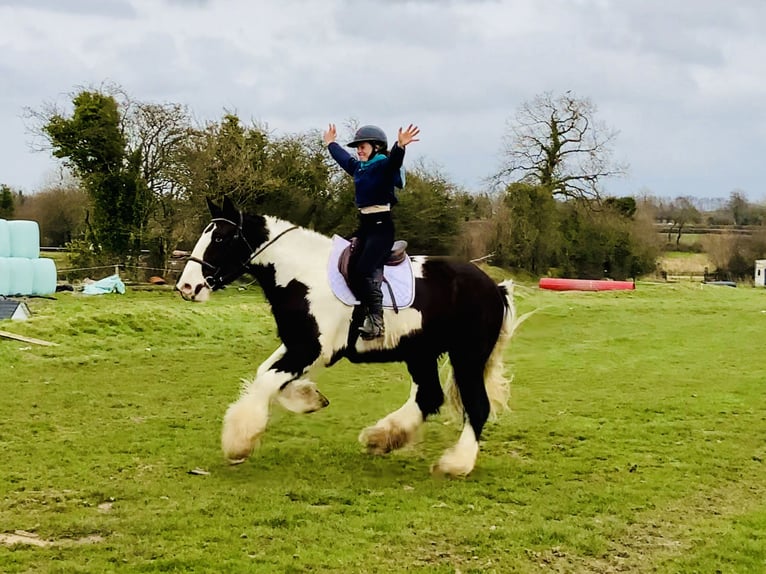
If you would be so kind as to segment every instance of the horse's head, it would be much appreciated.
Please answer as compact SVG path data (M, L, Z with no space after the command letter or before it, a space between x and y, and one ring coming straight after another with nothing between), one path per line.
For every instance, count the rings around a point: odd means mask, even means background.
M260 217L254 218L246 216L226 197L221 208L208 199L207 201L212 219L198 240L176 285L182 296L187 300L200 301L207 300L211 292L221 288L238 278L247 270L250 260L258 247L268 239L268 232L264 219Z

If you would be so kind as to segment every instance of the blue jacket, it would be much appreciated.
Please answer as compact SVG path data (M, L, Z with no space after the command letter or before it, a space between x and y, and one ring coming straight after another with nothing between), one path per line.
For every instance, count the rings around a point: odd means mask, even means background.
M352 156L335 141L328 145L328 150L339 166L353 177L355 186L355 204L360 208L373 205L394 204L398 201L395 194L395 187L403 187L400 170L402 166L405 152L398 144L393 145L389 157L377 154L371 161L361 162Z

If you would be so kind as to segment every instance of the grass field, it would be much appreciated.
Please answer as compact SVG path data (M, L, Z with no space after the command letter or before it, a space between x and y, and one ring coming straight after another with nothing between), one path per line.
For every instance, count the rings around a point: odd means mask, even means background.
M272 321L259 290L228 289L203 306L184 303L167 290L92 297L63 293L55 300L31 299L32 321L0 323L0 328L59 343L53 348L0 339L0 572L327 572L336 573L411 572L695 572L766 572L766 402L764 398L763 338L766 331L766 291L744 288L639 283L636 292L554 293L519 286L519 311L538 310L520 329L507 352L507 370L513 375L512 412L487 426L476 470L464 481L430 477L427 467L457 438L458 427L442 414L427 424L418 445L384 457L369 456L355 440L360 430L405 402L409 383L403 365L353 366L344 361L315 378L332 404L316 414L296 415L276 409L260 450L243 466L225 465L218 444L224 408L237 397L240 377L250 376L277 345Z

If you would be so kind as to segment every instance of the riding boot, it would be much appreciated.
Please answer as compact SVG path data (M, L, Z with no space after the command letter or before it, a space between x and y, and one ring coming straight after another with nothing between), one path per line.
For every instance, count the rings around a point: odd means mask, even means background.
M382 279L377 277L365 278L364 284L366 293L365 291L364 303L366 307L366 313L364 323L359 329L362 339L369 340L384 336L383 303L383 296L381 287Z

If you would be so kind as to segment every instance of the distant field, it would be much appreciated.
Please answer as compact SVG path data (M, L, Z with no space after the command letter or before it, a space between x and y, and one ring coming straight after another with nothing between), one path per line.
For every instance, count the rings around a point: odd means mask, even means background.
M273 322L259 289L227 289L202 306L184 303L166 289L89 298L65 292L55 300L31 299L32 321L0 323L2 329L59 343L49 348L0 338L0 450L0 572L209 572L450 573L765 572L766 566L766 403L763 398L762 339L766 326L766 292L750 288L639 284L634 292L558 293L519 286L520 311L539 310L520 330L507 352L508 373L513 375L512 412L487 427L475 473L463 481L431 478L427 468L458 436L456 425L443 415L426 424L420 444L381 458L366 454L356 440L359 430L404 403L409 381L403 365L351 365L344 361L315 377L332 404L317 414L298 416L276 409L260 450L245 464L232 468L222 460L218 437L224 409L237 395L240 377L250 376L277 345Z
M705 236L705 234L691 233L682 233L680 243L686 245L691 245L695 243L700 242ZM668 241L668 233L661 233L662 239L668 242L675 244L677 235L674 233L670 235L670 240Z
M671 252L663 252L658 259L659 268L664 270L671 275L680 275L687 274L702 275L706 268L711 272L715 270L715 266L710 260L707 254L703 253Z

